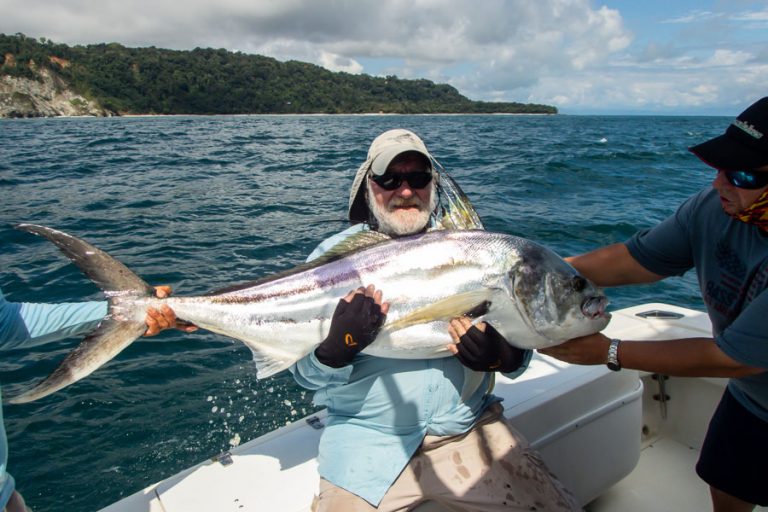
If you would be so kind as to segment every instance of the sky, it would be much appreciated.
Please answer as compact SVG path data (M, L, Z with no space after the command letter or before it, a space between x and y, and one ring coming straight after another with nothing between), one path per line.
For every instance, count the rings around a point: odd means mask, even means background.
M17 34L71 45L116 42L126 46L177 49L214 48L313 63L334 71L404 78L422 78L454 86L461 94L473 100L552 104L565 114L736 115L768 92L768 0L605 0L327 0L0 0L0 33Z

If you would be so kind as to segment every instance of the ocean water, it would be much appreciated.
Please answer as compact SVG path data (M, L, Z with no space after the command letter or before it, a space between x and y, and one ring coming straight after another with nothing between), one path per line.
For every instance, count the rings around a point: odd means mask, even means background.
M383 130L402 126L416 131L466 192L489 229L537 240L565 256L623 240L668 216L687 197L710 184L714 173L687 151L688 147L723 132L730 119L715 117L467 116L285 116L80 118L0 120L0 285L10 301L44 302L100 300L100 292L46 240L12 229L17 222L35 222L68 231L113 254L151 284L170 284L177 295L198 294L296 266L325 237L344 228L349 186L371 140ZM3 406L10 447L9 470L34 511L94 511L207 458L313 412L310 393L296 386L288 372L257 382L249 350L240 343L209 333L165 332L155 338L142 338L86 379L32 404ZM34 348L2 352L0 378L6 393L46 376L79 341L72 338ZM641 302L664 301L699 309L703 308L693 274L652 285L611 289L608 293L614 310Z

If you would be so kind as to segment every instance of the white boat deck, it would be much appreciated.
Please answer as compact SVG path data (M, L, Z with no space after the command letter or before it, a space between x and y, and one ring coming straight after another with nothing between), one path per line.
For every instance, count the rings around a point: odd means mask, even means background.
M670 438L661 437L652 440L644 445L639 462L633 472L585 507L585 512L661 512L704 511L711 510L708 485L698 478L694 469L699 453L697 449ZM768 507L756 507L754 512L768 512Z
M584 508L588 512L660 512L705 511L711 509L708 486L696 476L694 469L698 456L698 451L669 438L661 438L649 444L643 449L639 463L632 473Z

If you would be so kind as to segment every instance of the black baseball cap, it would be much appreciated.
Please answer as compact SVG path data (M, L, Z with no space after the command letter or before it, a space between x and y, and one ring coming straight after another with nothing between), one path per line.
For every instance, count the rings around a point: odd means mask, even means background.
M753 170L768 165L768 97L764 97L753 104L745 110L733 121L724 134L688 149L709 166L722 170Z

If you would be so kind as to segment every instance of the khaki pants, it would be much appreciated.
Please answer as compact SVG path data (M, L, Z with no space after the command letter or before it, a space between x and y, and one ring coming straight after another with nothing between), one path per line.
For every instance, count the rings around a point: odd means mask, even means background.
M549 471L537 452L531 449L523 436L507 423L502 414L501 404L493 404L475 427L466 434L448 437L426 436L422 445L387 492L379 506L375 507L356 495L321 479L319 496L315 498L312 507L313 512L408 512L426 501L436 502L449 510L481 512L506 510L552 512L581 510L574 498Z

